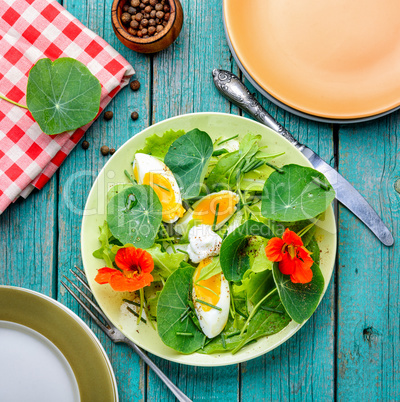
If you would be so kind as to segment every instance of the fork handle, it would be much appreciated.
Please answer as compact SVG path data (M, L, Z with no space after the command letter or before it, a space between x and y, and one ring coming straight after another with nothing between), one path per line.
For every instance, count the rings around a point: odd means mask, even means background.
M125 338L124 343L128 344L139 356L155 373L165 384L171 391L180 402L192 402L192 400L187 397L160 369L137 345L127 338Z

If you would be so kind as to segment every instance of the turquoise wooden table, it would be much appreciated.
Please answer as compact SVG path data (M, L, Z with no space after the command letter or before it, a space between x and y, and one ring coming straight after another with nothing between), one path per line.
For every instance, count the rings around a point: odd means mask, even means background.
M384 247L349 211L339 206L337 213L339 247L334 276L326 294L315 314L297 334L284 344L267 355L239 365L219 368L198 368L174 364L154 357L155 361L186 394L195 401L343 400L348 401L400 401L400 237L400 196L394 188L400 176L400 116L399 111L370 123L342 126L311 122L287 113L258 96L259 100L274 117L291 131L297 139L306 144L334 166L367 198L393 232L396 244L390 248ZM220 0L182 0L186 20L178 41L161 53L149 56L134 53L122 45L113 34L110 20L111 0L64 0L63 4L72 14L116 48L134 66L141 88L135 93L127 86L106 109L114 112L114 118L106 122L101 115L85 136L91 147L85 151L78 145L44 189L9 207L0 217L0 253L3 262L0 274L0 283L24 287L49 295L69 307L85 320L99 337L111 360L117 379L121 401L173 401L172 395L153 373L147 369L128 347L111 343L60 285L61 278L74 264L81 265L80 232L82 213L88 193L97 174L107 160L100 152L101 145L117 148L134 135L150 125L166 118L184 113L210 111L240 114L239 110L228 103L214 88L210 71L216 67L240 74L230 53L224 35ZM134 121L129 117L132 111L138 111L139 119Z

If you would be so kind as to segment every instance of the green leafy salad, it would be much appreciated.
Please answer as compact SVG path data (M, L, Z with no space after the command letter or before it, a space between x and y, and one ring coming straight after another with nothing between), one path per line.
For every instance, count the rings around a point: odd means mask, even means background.
M259 145L262 136L249 133L213 141L206 132L195 129L188 132L170 130L160 137L156 135L147 138L144 148L132 154L132 170L125 171L126 183L116 185L108 191L107 219L99 230L101 247L92 254L105 262L104 268L99 269L95 281L122 294L121 301L139 325L151 325L166 345L181 353L235 353L260 338L279 332L292 321L302 323L310 317L316 308L324 289L324 279L319 267L319 247L314 235L317 221L335 198L335 193L325 176L311 168L292 164L278 166L280 154L268 154L268 148Z

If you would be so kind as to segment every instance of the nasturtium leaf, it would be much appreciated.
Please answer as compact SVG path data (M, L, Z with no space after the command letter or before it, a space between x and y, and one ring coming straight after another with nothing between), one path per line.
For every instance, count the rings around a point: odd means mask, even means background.
M158 333L163 342L168 346L177 351L186 354L190 354L202 347L205 336L197 327L189 316L185 316L185 312L188 308L188 302L191 294L192 286L192 280L195 269L187 264L185 264L171 274L167 280L159 296L157 307L157 323Z
M111 233L123 244L130 243L139 248L150 248L153 244L162 220L162 206L154 190L149 185L138 185L124 189L113 197L108 204L107 209L107 219Z
M146 138L145 145L142 149L136 151L135 153L143 153L154 156L159 159L164 159L165 156L171 144L178 138L186 133L182 130L175 131L173 130L167 130L161 137L155 134Z
M304 220L315 217L325 211L331 203L335 197L335 192L323 174L311 168L290 164L282 167L280 172L277 171L271 174L265 183L263 191L261 213L266 218L282 222L292 222Z
M46 58L38 61L30 71L28 79L26 99L28 109L44 133L51 135L79 128L93 120L99 111L101 90L100 82L83 63L71 58L59 58L53 62Z
M171 145L164 159L165 164L167 165L174 175L180 188L182 198L189 199L199 195L208 166L208 164L213 152L213 144L211 139L207 133L198 129L194 129L175 140Z
M309 245L309 251L314 252L311 256L315 261L311 268L313 272L313 277L311 282L306 284L292 283L289 275L285 275L280 272L278 263L275 263L273 269L273 276L282 302L287 312L293 320L300 324L311 317L317 307L324 289L324 278L318 265L319 259L319 248L317 253L318 245L314 238Z
M274 235L270 229L265 224L251 220L248 220L228 235L221 245L220 256L220 264L225 277L229 281L239 282L242 279L244 274L250 267L250 257L244 250L248 244L249 238L253 236L260 236L266 238L272 238Z

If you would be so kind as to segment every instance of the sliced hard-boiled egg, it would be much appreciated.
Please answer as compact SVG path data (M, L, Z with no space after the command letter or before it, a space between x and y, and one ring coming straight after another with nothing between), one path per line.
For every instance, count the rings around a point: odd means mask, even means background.
M151 186L157 195L162 205L162 220L167 223L173 223L184 214L185 210L182 205L182 201L179 187L175 178L169 168L161 161L153 156L141 153L136 153L135 156L133 166L134 177L139 184L146 184Z
M229 314L230 298L229 284L222 273L215 275L208 279L204 280L198 282L202 269L213 261L208 258L201 261L195 271L193 279L193 286L192 297L198 319L203 333L209 338L213 338L220 334L227 322Z
M213 231L211 226L207 225L199 225L191 228L189 232L189 245L186 250L192 262L198 263L208 257L219 255L222 242L221 237Z
M213 226L215 222L215 230L219 229L223 224L229 220L236 210L236 206L239 201L239 196L231 191L225 190L218 192L209 194L194 203L191 209L190 208L177 223L175 227L176 232L182 235L186 232L190 221L194 220L201 224Z

